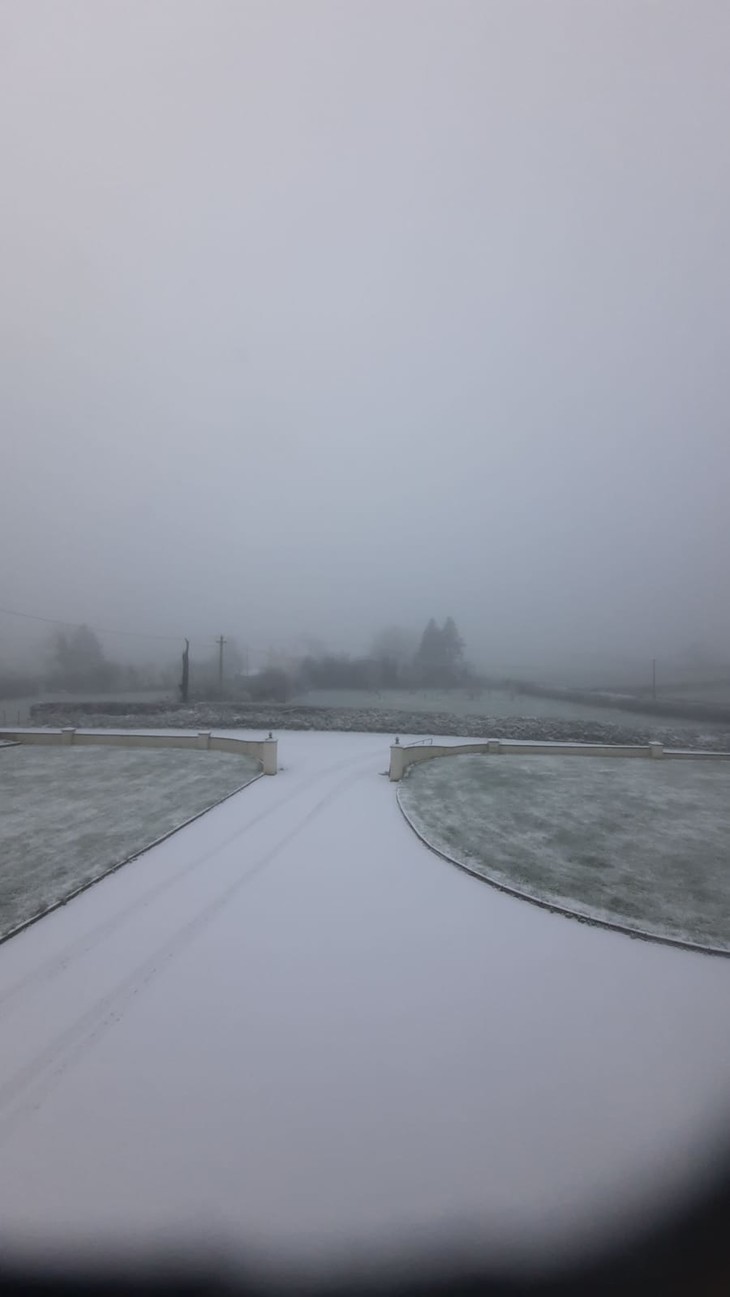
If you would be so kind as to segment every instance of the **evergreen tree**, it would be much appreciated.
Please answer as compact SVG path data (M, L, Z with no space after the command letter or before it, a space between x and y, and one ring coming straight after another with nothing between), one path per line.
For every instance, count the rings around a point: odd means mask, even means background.
M423 684L446 687L458 683L464 674L464 644L452 617L448 617L441 628L432 617L423 632L419 648L414 660L414 665Z
M446 620L441 632L441 643L444 665L454 676L458 675L463 668L464 656L464 642L459 633L453 618L449 616Z
M96 633L83 624L68 634L60 632L55 635L53 643L54 675L59 684L71 690L78 689L109 688L118 670L106 657Z
M441 632L434 618L431 618L424 630L415 659L415 665L419 670L425 683L430 683L431 679L439 670L441 663Z

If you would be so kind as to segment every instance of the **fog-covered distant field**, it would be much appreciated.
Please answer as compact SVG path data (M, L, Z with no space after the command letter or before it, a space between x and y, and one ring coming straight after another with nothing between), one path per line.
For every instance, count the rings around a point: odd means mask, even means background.
M293 702L306 705L338 708L367 707L373 710L383 709L410 712L438 712L461 716L478 715L494 717L514 716L553 719L568 719L626 724L629 714L636 722L644 718L656 722L657 716L638 711L627 712L621 709L580 702L522 694L517 690L485 688L477 692L464 689L442 690L313 690L297 695ZM697 701L710 702L708 698L698 696Z

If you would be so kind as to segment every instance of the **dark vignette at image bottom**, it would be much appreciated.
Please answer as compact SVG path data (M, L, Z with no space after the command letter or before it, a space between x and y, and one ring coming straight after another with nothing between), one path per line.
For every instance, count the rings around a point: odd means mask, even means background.
M396 1266L356 1265L314 1274L309 1268L300 1275L290 1265L282 1274L247 1266L245 1240L241 1240L240 1263L234 1265L229 1252L221 1262L210 1252L203 1257L144 1254L121 1264L118 1255L100 1264L97 1252L92 1266L79 1255L76 1265L0 1268L0 1292L6 1297L32 1293L40 1297L94 1297L98 1294L147 1294L152 1297L230 1294L240 1297L334 1297L355 1291L361 1297L439 1297L443 1294L482 1294L486 1297L590 1297L594 1294L659 1294L675 1297L716 1297L730 1293L730 1150L727 1146L721 1173L687 1196L684 1206L642 1235L571 1266L517 1276L484 1263L465 1262L458 1252L442 1253L426 1265L424 1257L413 1253L401 1257ZM5 1255L11 1239L3 1238Z

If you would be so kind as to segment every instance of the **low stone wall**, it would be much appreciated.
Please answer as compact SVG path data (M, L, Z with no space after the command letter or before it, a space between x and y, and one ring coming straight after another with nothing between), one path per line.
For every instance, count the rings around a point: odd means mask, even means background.
M730 752L715 752L684 749L666 749L661 743L653 741L642 745L569 743L510 742L498 739L492 739L481 743L457 744L425 744L401 745L398 741L390 747L389 777L391 781L400 781L410 766L441 757L469 754L531 756L529 755L601 757L646 758L701 760L730 760Z
M0 742L42 745L102 745L132 748L178 748L211 750L251 756L260 763L263 773L267 775L276 775L278 768L278 741L271 737L260 740L245 739L230 735L218 736L209 731L201 731L196 734L137 733L128 731L111 732L83 731L68 727L56 730L23 729L11 730L0 729Z

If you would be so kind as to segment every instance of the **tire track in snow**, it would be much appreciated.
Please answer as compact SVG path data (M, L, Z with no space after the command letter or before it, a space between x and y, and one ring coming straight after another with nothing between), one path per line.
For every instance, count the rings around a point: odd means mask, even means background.
M333 801L371 770L373 758L371 754L365 762L360 756L355 761L335 763L339 767L356 764L365 768L350 773L327 792L268 850L243 874L217 893L200 911L184 924L155 951L140 963L112 990L103 996L12 1075L0 1084L0 1142L12 1134L19 1120L26 1114L38 1109L66 1071L80 1061L107 1031L120 1021L129 1005L200 935L241 890L274 861L284 848ZM318 782L326 773L320 772L310 782ZM245 829L228 839L229 843Z
M237 838L289 805L315 784L333 772L361 762L364 758L358 757L336 762L299 781L284 798L252 817L208 851L177 870L173 876L151 886L127 905L80 937L73 940L60 951L0 991L0 1023L4 1020L23 998L29 996L49 981L66 971L78 959L89 953L103 941L201 867L208 864L229 847ZM134 864L146 853L142 852L129 864Z

